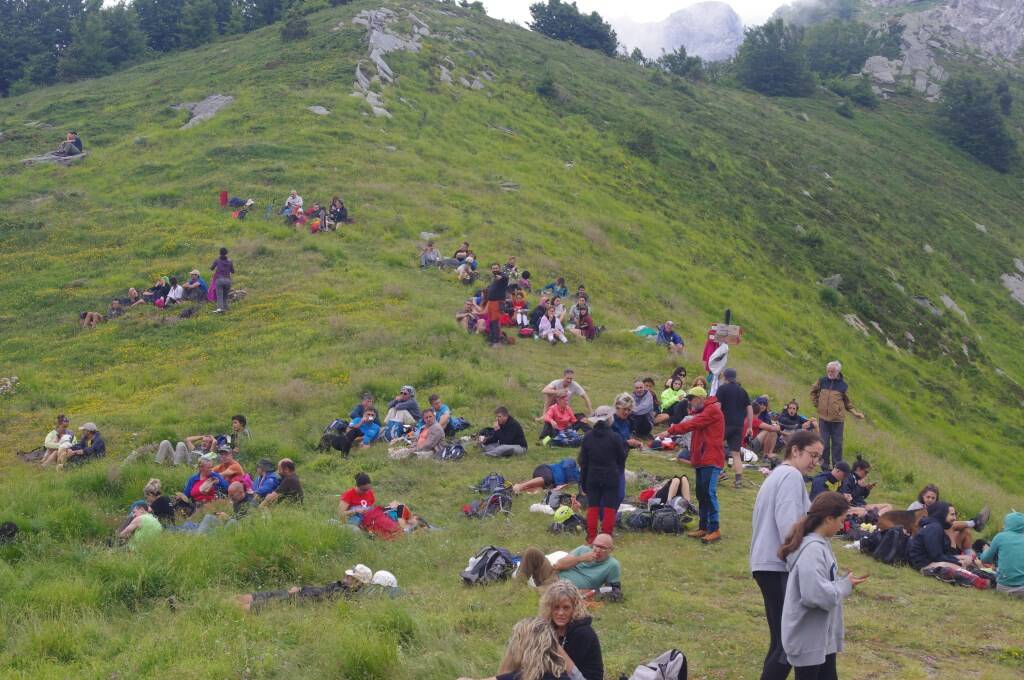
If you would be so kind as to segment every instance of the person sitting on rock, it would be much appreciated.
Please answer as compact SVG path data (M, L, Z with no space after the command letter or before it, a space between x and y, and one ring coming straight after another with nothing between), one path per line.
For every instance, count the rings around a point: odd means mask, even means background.
M189 274L189 279L182 286L184 293L184 299L192 301L201 302L207 300L208 285L201 276L199 270L193 269Z
M346 571L343 579L321 586L294 586L286 590L254 592L237 596L237 602L244 612L257 612L269 603L284 601L295 602L332 600L339 597L348 598L369 584L373 577L373 571L365 565L359 564Z
M403 460L413 456L420 458L433 458L439 455L444 447L444 429L435 421L435 412L431 407L422 411L422 417L424 425L417 436L414 445L394 449L389 452L389 457L394 460Z
M82 140L75 131L71 130L66 133L66 137L64 141L60 143L53 155L64 156L73 156L82 154L84 151L84 146Z
M483 447L483 454L492 457L505 457L524 454L529 447L521 425L511 416L508 409L502 405L495 409L495 421L492 433L478 437L479 444Z
M296 190L292 190L285 202L284 208L280 212L281 215L289 216L301 211L303 204L303 200Z
M669 320L662 325L658 327L658 333L656 337L656 344L666 347L670 354L675 355L681 355L685 354L685 347L682 338L674 329L674 325L673 321Z
M441 256L433 241L432 240L427 242L421 251L420 258L420 267L424 269L438 266L441 260Z

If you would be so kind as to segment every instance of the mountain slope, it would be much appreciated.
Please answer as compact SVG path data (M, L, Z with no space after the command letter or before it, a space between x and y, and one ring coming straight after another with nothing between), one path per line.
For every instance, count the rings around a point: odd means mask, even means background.
M658 58L663 52L672 52L681 46L686 47L687 53L712 62L731 58L736 52L744 37L742 20L727 3L714 1L696 3L673 13L661 21L642 23L623 18L612 22L621 43L627 47L627 52L638 47L647 57Z
M922 102L898 98L849 120L834 114L834 99L771 100L723 87L688 85L444 5L407 6L430 28L418 51L385 54L396 82L372 85L392 118L375 118L365 97L352 97L356 64L373 76L366 28L350 20L379 1L311 14L312 37L285 45L271 29L140 66L117 76L0 101L2 324L0 375L18 374L22 384L0 413L0 448L30 448L59 411L100 424L112 450L108 462L57 477L5 462L0 514L26 527L24 541L3 548L3 669L11 677L151 677L171 671L187 677L290 676L444 678L493 672L510 623L536 606L514 586L468 592L454 577L480 545L571 547L575 538L544 535L547 517L527 514L519 499L512 521L469 524L457 514L469 484L497 467L511 479L562 453L535 446L525 459L497 465L474 456L452 467L387 461L378 448L346 460L309 451L321 428L367 389L386 396L410 382L481 426L500 402L528 423L541 386L571 363L597 403L608 403L638 375L667 375L673 364L624 329L674 318L691 347L687 367L695 376L702 333L729 306L745 332L732 360L750 391L801 400L827 360L839 357L868 423L850 425L848 453L868 456L881 482L873 497L905 504L926 481L935 481L969 513L989 502L998 516L1019 501L1024 481L1015 463L1024 362L1017 337L1023 311L999 282L1022 254L1019 224L1020 178L991 172L941 141ZM610 676L672 645L685 648L701 677L747 677L759 663L764 634L757 591L744 570L752 489L724 497L726 542L707 548L670 537L624 536L617 551L628 577L629 602L597 613ZM169 536L135 554L112 552L102 544L150 475L176 489L186 471L116 463L139 443L221 429L234 411L247 413L255 433L244 462L287 455L297 459L308 496L305 512L280 511L216 538ZM849 605L850 649L840 664L877 677L941 676L1016 677L1021 610L988 594L972 595L843 554L843 564L873 571L873 586ZM445 252L467 238L486 262L516 254L539 282L560 274L592 291L597 321L612 329L598 343L552 348L526 342L492 351L458 331L451 319L466 292L446 276L414 268L420 231L435 231ZM77 313L163 274L206 269L221 244L230 248L248 297L221 319L205 307L186 321L148 307L89 332L76 329ZM335 579L355 561L393 570L408 593L400 601L340 603L239 620L229 603L234 592ZM374 544L327 525L339 493L362 468L375 477L380 500L405 499L447 531ZM342 233L313 236L261 219L262 209L239 223L214 206L220 189L278 204L295 187L310 201L343 193L357 222ZM92 155L71 168L23 167L19 159L52 143L56 132L71 125L81 132ZM236 98L213 118L184 131L187 114L168 107L217 93ZM629 465L665 475L679 468L658 457L633 454ZM913 296L953 299L966 316L924 309ZM838 272L844 276L838 297L822 296L815 282ZM415 21L395 4L394 33L411 37ZM939 625L963 630L955 644L933 645ZM844 323L842 314L858 314L867 335ZM440 81L446 56L453 64L454 85ZM460 86L457 78L480 79L482 91Z

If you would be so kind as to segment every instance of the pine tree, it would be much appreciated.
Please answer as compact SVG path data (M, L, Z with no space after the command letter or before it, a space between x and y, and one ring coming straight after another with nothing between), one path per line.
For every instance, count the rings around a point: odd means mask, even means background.
M1001 172L1008 172L1016 157L1016 144L1007 129L996 102L996 91L977 77L960 76L951 79L944 87L943 114L947 122L947 131L954 143L981 161Z
M555 0L548 0L548 4L538 3L529 6L534 21L529 25L530 29L554 39L572 42L582 47L599 51L609 56L614 56L618 48L617 35L609 24L596 12L586 15L581 13L574 2L570 4Z
M216 21L217 7L212 0L186 0L182 10L182 14L179 23L179 29L181 45L186 48L196 47L212 41L217 34L217 25Z
M736 58L737 76L744 86L770 96L807 96L813 93L815 85L814 78L808 66L803 40L803 31L799 26L786 25L780 18L768 22L761 26L747 29L745 39L740 47Z

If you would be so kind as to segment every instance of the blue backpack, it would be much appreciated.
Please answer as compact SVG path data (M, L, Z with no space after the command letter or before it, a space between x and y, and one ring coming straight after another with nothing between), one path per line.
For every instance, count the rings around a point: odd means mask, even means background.
M474 489L482 493L490 494L506 487L506 482L504 477L496 472L492 472L492 473L484 477L478 485Z
M552 446L573 448L578 447L582 444L583 436L577 430L567 429L559 432L551 441Z

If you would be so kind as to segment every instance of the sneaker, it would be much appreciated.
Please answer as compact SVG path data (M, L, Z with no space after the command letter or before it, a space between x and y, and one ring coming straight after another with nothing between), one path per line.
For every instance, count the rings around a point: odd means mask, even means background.
M551 436L545 436L541 441L542 445L547 446L548 446L551 440Z
M982 531L990 516L990 509L986 504L974 519L974 530L979 532Z
M715 531L707 534L701 538L702 544L708 544L716 542L720 540L721 536L720 531L716 530Z
M214 310L214 313L222 313L225 311L221 308L218 308Z
M707 531L702 529L697 529L699 530L688 532L687 535L688 537L693 538L698 538L702 539L709 534Z

